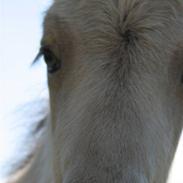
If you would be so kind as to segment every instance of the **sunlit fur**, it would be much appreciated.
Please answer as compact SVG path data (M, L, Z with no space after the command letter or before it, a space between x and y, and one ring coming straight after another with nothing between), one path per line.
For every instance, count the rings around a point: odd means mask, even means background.
M181 78L183 71L183 8L180 1L172 0L56 0L47 13L44 24L44 35L41 44L49 47L62 64L62 68L54 74L48 74L51 104L51 116L53 132L54 148L55 183L165 183L182 127L183 107L183 84Z

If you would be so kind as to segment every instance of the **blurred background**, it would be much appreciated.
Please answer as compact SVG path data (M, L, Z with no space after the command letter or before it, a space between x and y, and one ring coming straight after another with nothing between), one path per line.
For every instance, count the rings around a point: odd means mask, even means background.
M22 161L28 156L33 144L43 137L43 132L40 132L32 136L32 132L46 116L48 112L48 96L46 74L46 68L42 59L33 66L31 64L35 57L39 49L39 45L42 33L42 23L46 9L51 5L51 0L35 0L37 1L29 0L0 0L0 183L2 183L18 166L17 162ZM172 183L183 183L183 138L180 142L172 170L170 181Z
M0 0L0 183L9 182L8 177L14 174L16 170L20 169L20 165L29 157L34 150L38 143L43 150L44 132L44 128L35 133L33 133L45 118L48 112L48 97L46 73L46 67L42 59L31 67L32 63L39 50L39 45L42 33L42 23L45 13L51 2L50 0L35 0L37 1L29 0Z

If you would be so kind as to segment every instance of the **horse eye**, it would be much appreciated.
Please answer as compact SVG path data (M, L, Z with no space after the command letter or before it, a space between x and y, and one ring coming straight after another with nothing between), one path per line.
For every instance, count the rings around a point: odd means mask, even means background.
M48 74L49 73L53 73L59 70L61 66L61 62L60 61L49 48L45 47L43 47L42 49L41 47L41 52L44 58L45 62L47 65Z

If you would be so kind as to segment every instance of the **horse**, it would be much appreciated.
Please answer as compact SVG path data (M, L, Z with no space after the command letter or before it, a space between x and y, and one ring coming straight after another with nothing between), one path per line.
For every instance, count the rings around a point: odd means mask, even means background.
M55 183L165 183L183 126L183 6L183 2L176 0L55 0L47 12L43 24L44 29L39 56L42 54L47 65L50 100L50 117L52 132L52 154Z

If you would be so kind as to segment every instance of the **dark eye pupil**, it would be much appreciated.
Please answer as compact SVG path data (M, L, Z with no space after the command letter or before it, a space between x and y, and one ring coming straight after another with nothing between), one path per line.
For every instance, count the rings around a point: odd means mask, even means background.
M53 73L60 69L61 65L60 60L59 61L50 49L45 47L46 48L42 48L42 53L45 61L47 65L47 69L49 73Z
M48 64L51 62L53 61L51 60L55 59L52 57L54 57L52 53L49 49L46 48L43 50L43 54L45 62Z

